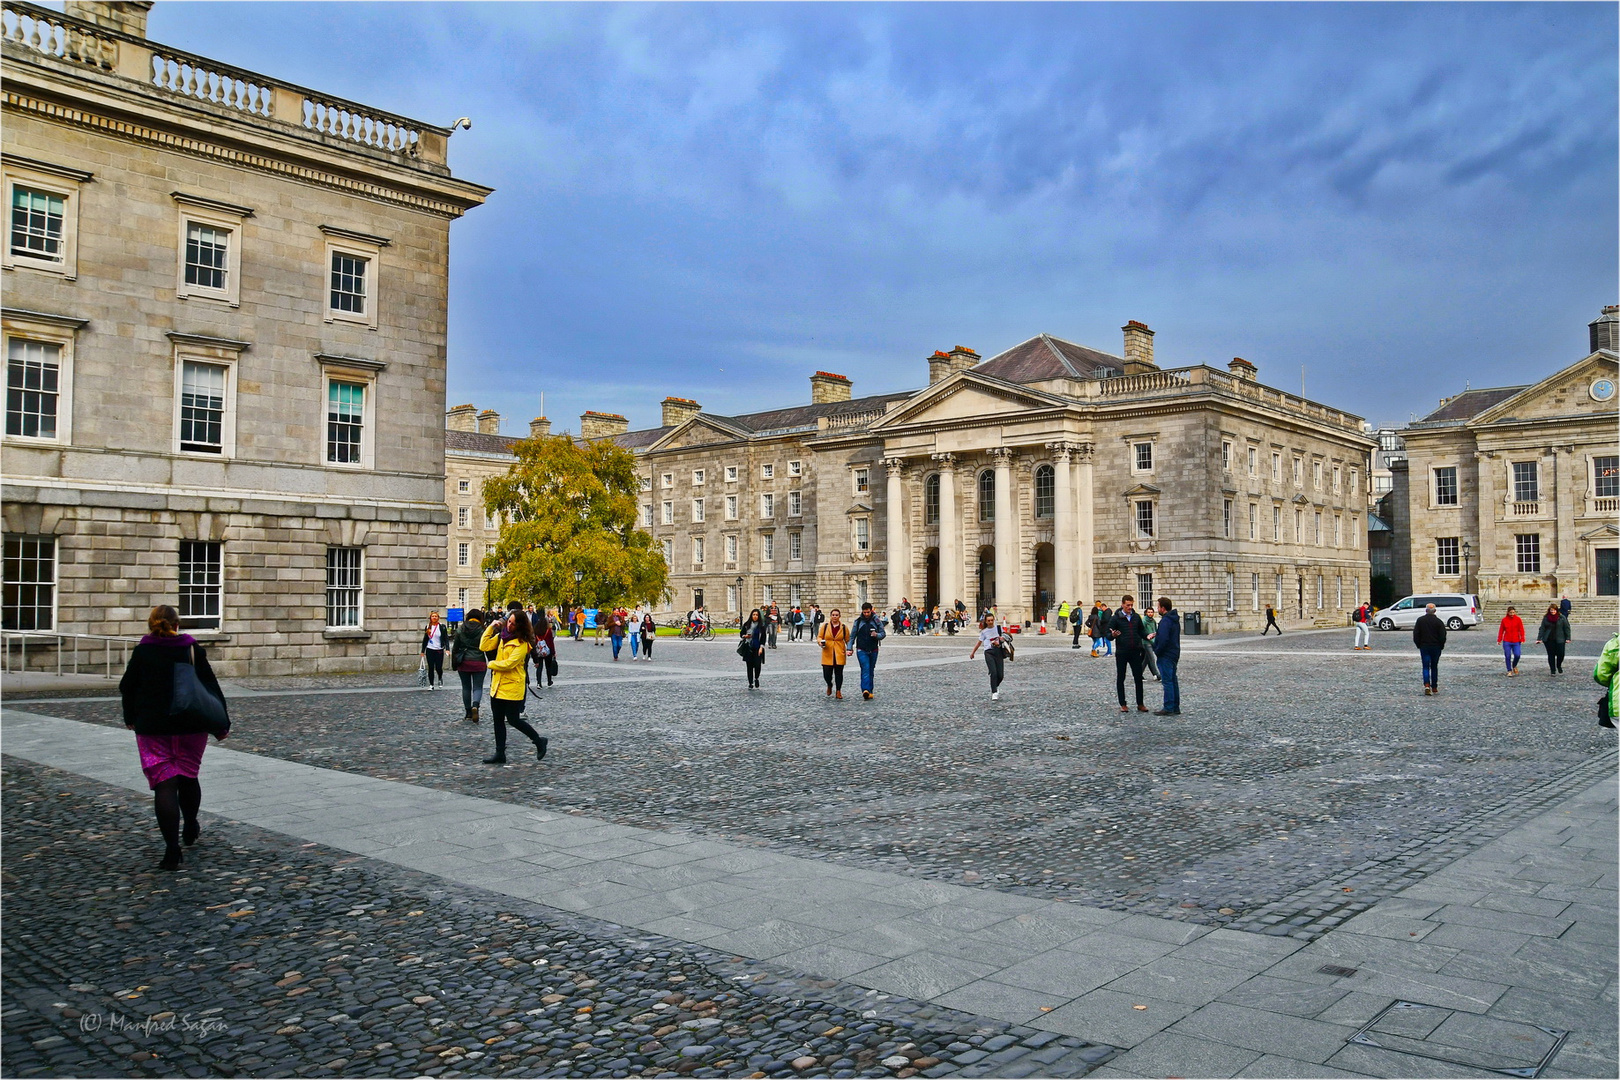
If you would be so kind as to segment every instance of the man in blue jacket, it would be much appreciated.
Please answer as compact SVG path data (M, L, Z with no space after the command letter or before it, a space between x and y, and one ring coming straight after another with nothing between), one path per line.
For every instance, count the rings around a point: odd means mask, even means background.
M1163 693L1163 708L1155 714L1162 716L1175 716L1180 714L1177 669L1180 651L1181 629L1179 613L1174 610L1168 597L1158 597L1157 604L1159 618L1152 645L1158 661Z
M872 603L864 603L860 615L853 625L851 635L861 672L860 680L863 700L871 700L874 696L874 676L879 644L886 635L883 619L875 615Z

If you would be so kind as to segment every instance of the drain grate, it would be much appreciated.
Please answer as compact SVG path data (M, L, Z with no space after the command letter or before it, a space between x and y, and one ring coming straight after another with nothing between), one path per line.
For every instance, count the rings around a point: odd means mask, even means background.
M1328 965L1323 965L1317 969L1319 973L1340 977L1348 977L1357 974L1359 969L1330 964Z
M1562 1046L1570 1033L1566 1030L1492 1018L1398 999L1352 1036L1348 1042L1527 1079L1538 1077Z

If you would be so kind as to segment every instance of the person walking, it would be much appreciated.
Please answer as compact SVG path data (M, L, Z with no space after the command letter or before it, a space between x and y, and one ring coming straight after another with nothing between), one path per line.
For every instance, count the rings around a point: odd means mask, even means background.
M463 694L465 722L478 723L488 658L479 648L485 628L483 611L473 608L466 615L451 642L451 666L460 678Z
M1273 605L1269 603L1266 606L1266 623L1261 635L1264 636L1272 629L1276 629L1280 637L1282 633L1282 631L1276 617L1276 611Z
M970 660L983 648L990 681L991 700L999 700L999 686L1003 683L1005 672L1005 662L1009 655L1001 629L993 618L987 616L981 622L978 637L970 653Z
M778 629L781 623L781 614L777 605L773 601L769 606L766 616L767 642L769 648L773 650L777 648Z
M616 607L608 615L606 627L612 649L612 658L616 663L619 659L625 632L625 619Z
M1150 607L1143 609L1140 613L1146 632L1148 644L1144 651L1145 668L1155 681L1159 681L1161 677L1158 666L1156 654L1152 646L1156 630L1156 620L1153 612Z
M1160 596L1157 601L1158 615L1152 646L1152 650L1156 655L1163 692L1163 706L1155 715L1168 716L1180 716L1178 669L1181 640L1181 627L1179 613L1175 611L1169 598Z
M479 643L480 650L486 653L495 652L497 657L487 663L491 675L491 712L496 752L482 763L489 765L507 765L505 750L508 724L529 738L535 747L537 760L544 760L550 740L540 736L522 717L526 703L526 672L530 655L536 644L533 626L519 603L515 600L509 604L506 618L492 618Z
M1057 630L1059 634L1067 632L1066 626L1070 613L1070 606L1068 601L1064 599L1059 605L1057 612Z
M1100 602L1098 606L1097 626L1100 642L1099 646L1102 656L1112 656L1115 652L1114 638L1111 633L1111 624L1114 613L1105 602Z
M1617 707L1620 703L1617 699L1617 688L1620 688L1620 678L1617 678L1617 670L1620 670L1620 635L1612 636L1604 647L1593 672L1594 681L1607 688L1606 708L1600 708L1599 722L1601 726L1612 728L1616 727Z
M1425 614L1417 619L1413 628L1413 640L1420 654L1426 696L1438 694L1438 663L1446 642L1447 632L1444 624L1435 613L1436 605L1432 603L1426 605Z
M761 671L763 665L768 633L766 620L759 608L754 608L740 627L739 655L744 659L749 689L759 689Z
M531 615L531 626L534 631L536 643L532 653L535 671L535 685L553 686L558 669L554 631L543 607Z
M643 613L639 629L641 640L642 657L646 662L651 662L653 658L653 647L657 634L657 627L650 610Z
M1352 620L1354 627L1354 638L1353 651L1364 650L1370 651L1370 629L1371 611L1368 603L1364 602L1352 612Z
M1538 628L1536 641L1545 646L1551 676L1561 675L1565 655L1566 645L1572 635L1569 621L1558 604L1548 606L1547 611Z
M872 603L863 603L861 614L854 623L851 634L861 672L860 683L864 701L875 698L875 670L880 642L887 636L882 619L875 615Z
M1516 612L1516 607L1510 605L1500 622L1497 639L1503 650L1507 678L1516 676L1521 655L1522 645L1525 639L1525 629L1522 621Z
M1146 628L1139 613L1134 610L1134 598L1128 594L1122 597L1120 609L1107 618L1108 641L1118 644L1115 651L1116 667L1116 688L1121 712L1129 712L1125 688L1126 673L1128 669L1134 680L1137 712L1147 712L1143 697L1143 671L1147 646Z
M833 609L828 623L821 629L818 638L821 648L821 664L827 695L842 700L842 686L849 642L849 629L841 620L841 611Z
M223 694L208 661L205 648L190 635L181 632L177 610L168 604L152 607L148 619L148 631L131 652L119 686L124 724L134 732L142 770L152 791L154 814L166 848L159 869L176 872L183 862L182 843L191 847L200 835L199 811L202 793L198 777L209 734L221 742L228 738L230 722ZM190 664L201 687L219 700L221 721L215 723L195 715L172 715L176 666Z
M632 661L639 659L639 652L640 636L639 629L643 612L639 602L633 611L629 612L626 617L626 634L629 640Z
M442 689L443 681L443 661L448 639L446 627L442 625L438 611L432 611L422 639L420 656L426 663L428 677L427 690Z
M1573 605L1567 594L1562 594L1558 606L1561 615L1564 619L1568 620L1571 616Z
M810 632L812 640L819 640L820 631L826 620L825 616L819 606L813 604L810 617Z

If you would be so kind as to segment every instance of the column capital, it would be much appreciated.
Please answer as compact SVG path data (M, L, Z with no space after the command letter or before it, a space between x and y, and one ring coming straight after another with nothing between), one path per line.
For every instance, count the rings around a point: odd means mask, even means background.
M1070 444L1076 460L1088 464L1094 462L1095 452L1095 444L1088 442Z
M995 448L991 448L985 451L987 455L996 461L998 465L1010 465L1014 455L1014 450L1006 447L999 447Z
M890 475L902 475L907 465L906 459L899 457L885 457L881 459L881 463L888 471Z
M1045 448L1050 451L1056 461L1067 463L1076 448L1076 444L1064 441L1060 441L1045 444Z
M942 469L953 470L957 460L957 455L953 453L936 453L930 455L932 461L937 462Z

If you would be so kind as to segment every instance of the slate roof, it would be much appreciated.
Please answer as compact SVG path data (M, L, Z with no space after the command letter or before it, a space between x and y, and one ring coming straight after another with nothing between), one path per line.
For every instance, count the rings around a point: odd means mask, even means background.
M1467 420L1529 387L1513 386L1466 391L1451 398L1434 411L1420 419L1419 423L1432 423Z
M835 417L883 411L893 402L907 399L919 392L914 390L857 398L845 401L810 404L734 416L706 413L700 415L737 427L749 433L815 428L820 417ZM653 444L673 429L669 426L628 432L613 439L617 444L628 449L639 449Z
M1060 339L1043 333L1010 348L976 366L972 371L1009 382L1023 384L1058 378L1096 378L1100 369L1108 368L1108 375L1123 372L1124 362L1122 358Z
M510 455L512 446L521 440L516 436L496 435L450 429L446 429L446 451L460 450L478 453Z

